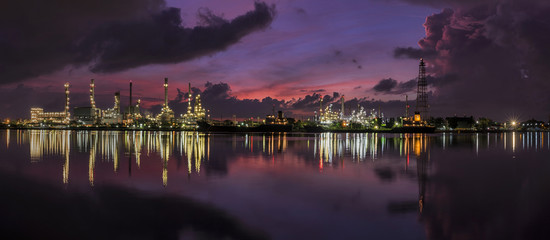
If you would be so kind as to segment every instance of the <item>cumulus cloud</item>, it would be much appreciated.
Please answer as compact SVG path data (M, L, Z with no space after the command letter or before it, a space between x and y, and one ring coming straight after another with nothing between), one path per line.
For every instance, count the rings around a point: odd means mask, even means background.
M377 93L388 94L402 94L413 91L416 89L417 84L417 80L415 79L410 80L405 82L398 82L397 80L390 78L386 78L388 79L383 79L378 82L372 89L373 91Z
M150 64L175 63L214 53L225 49L252 32L263 29L270 25L275 15L274 7L260 2L254 3L254 9L232 20L226 20L205 9L199 10L198 17L201 25L191 28L183 27L179 9L166 7L164 0L122 0L118 1L100 0L68 1L55 0L46 2L35 0L21 2L15 1L0 8L0 74L0 83L7 83L38 76L62 69L67 66L89 66L92 72L115 72Z
M377 92L390 92L396 85L397 87L397 81L393 79L389 78L388 79L384 79L380 80L380 82L373 87L373 90Z
M427 63L427 70L433 81L433 98L430 105L435 112L442 112L452 106L460 113L479 115L488 115L494 118L500 119L513 114L527 118L536 117L546 120L550 106L550 97L545 91L550 85L547 80L550 76L550 51L546 44L550 41L550 3L541 1L495 0L493 1L444 1L453 8L445 8L440 12L427 17L425 22L426 36L418 41L419 48L395 48L394 55L399 58L414 58L424 57ZM420 4L430 4L434 1L410 1Z

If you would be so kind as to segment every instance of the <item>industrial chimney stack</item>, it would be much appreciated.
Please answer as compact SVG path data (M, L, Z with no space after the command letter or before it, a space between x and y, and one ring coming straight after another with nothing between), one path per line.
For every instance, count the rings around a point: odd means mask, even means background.
M165 78L164 88L165 90L165 95L164 93L165 97L164 95L165 101L164 106L167 107L168 107L168 78Z
M129 86L129 103L128 112L129 114L133 114L132 96L132 81L130 81Z

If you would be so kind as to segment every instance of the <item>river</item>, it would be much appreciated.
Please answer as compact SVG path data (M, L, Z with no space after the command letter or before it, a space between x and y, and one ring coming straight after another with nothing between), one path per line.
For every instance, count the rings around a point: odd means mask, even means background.
M545 239L550 216L550 137L548 132L507 133L437 134L318 133L282 133L218 134L212 133L153 131L12 130L0 130L0 187L2 191L0 203L0 230L5 234L16 234L17 238L66 239Z

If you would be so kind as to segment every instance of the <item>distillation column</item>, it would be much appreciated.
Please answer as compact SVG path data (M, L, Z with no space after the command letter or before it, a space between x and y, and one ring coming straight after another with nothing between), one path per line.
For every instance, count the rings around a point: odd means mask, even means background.
M90 88L90 101L92 109L96 110L94 109L96 108L95 101L95 88L94 79L91 79Z
M114 109L115 113L120 114L120 92L115 92L115 102Z
M64 84L66 97L64 113L65 113L65 122L67 122L67 124L70 120L69 105L69 86L70 86L68 82Z
M192 101L191 87L191 83L189 83L188 92L188 106L187 115L190 116L191 116L192 112L191 99Z

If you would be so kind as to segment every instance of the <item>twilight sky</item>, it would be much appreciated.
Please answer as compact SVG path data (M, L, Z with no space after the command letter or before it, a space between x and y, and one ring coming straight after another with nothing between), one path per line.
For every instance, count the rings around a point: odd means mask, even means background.
M213 117L262 117L271 112L272 106L298 118L310 115L318 108L320 97L326 102L336 101L345 94L346 108L355 109L359 104L369 109L380 108L387 116L396 117L404 114L405 93L414 107L418 59L423 56L428 64L431 116L471 115L499 120L536 118L547 121L550 114L550 47L550 3L532 0L440 0L266 0L260 3L249 0L165 0L119 0L47 1L32 0L24 3L11 2L0 9L0 118L28 118L30 106L44 107L46 111L62 111L64 102L63 83L71 83L71 106L89 106L88 85L91 78L96 79L96 101L100 108L112 107L114 92L121 91L123 107L128 104L128 81L134 82L134 99L141 98L145 110L156 114L162 105L164 77L168 77L170 105L178 115L185 111L187 104L182 96L187 92L187 84L191 81L195 93L201 92L204 106L211 111ZM332 109L339 110L339 104Z

